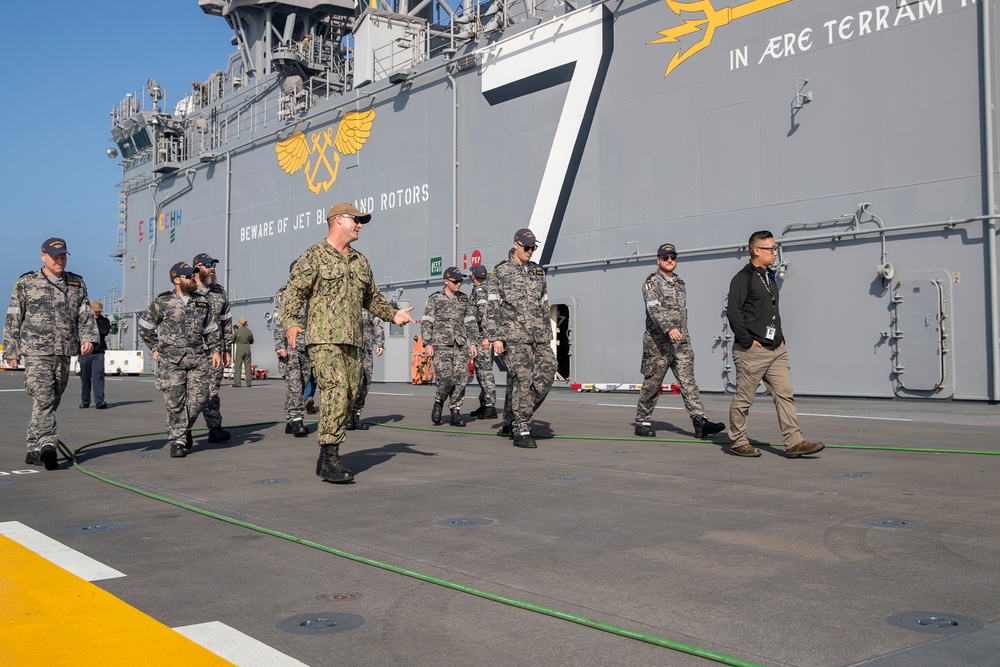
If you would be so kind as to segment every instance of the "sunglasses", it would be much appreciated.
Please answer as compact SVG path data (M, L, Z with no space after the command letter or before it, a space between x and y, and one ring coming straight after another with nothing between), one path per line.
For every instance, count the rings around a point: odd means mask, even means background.
M520 246L524 251L529 252L533 252L537 249L537 245L533 245L527 246L519 242L516 245Z
M456 284L462 284L463 280L461 279L446 279L447 282L450 282Z

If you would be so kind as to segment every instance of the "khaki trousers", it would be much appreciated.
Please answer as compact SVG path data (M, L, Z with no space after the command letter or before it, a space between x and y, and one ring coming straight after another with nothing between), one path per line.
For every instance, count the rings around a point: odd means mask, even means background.
M787 347L783 344L775 350L755 346L747 349L734 345L733 351L734 361L737 371L737 387L731 403L729 436L734 446L749 444L747 436L747 425L749 410L754 401L758 385L762 381L773 399L785 446L790 447L804 440L798 422L792 387Z

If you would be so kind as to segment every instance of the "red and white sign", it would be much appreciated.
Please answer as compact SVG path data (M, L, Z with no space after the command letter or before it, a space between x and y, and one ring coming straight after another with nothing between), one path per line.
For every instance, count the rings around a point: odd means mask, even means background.
M476 266L482 264L482 254L478 249L473 251L471 258L471 266Z

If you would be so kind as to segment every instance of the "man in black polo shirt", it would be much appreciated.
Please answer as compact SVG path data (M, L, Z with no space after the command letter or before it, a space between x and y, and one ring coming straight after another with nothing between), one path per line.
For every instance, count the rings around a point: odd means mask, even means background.
M789 360L782 331L778 302L778 286L769 268L777 256L777 246L772 234L766 230L753 233L749 241L750 262L732 278L729 291L727 315L734 338L733 357L737 372L737 386L730 409L730 425L731 453L738 456L757 457L762 453L750 444L747 435L747 418L759 384L762 380L774 401L788 459L817 453L824 448L823 443L806 441L798 424L791 381Z

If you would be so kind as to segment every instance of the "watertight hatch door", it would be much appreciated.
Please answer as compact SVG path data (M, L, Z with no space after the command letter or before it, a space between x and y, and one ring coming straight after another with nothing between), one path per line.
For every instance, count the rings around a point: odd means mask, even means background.
M899 280L894 291L895 315L896 360L895 365L899 389L922 392L939 390L943 387L945 378L943 316L944 291L940 280L926 278L912 278Z

